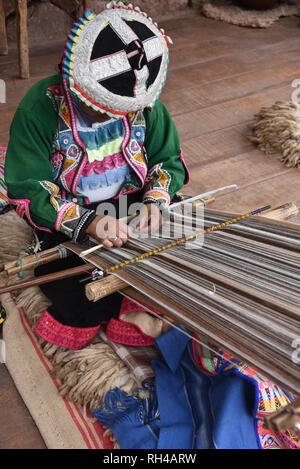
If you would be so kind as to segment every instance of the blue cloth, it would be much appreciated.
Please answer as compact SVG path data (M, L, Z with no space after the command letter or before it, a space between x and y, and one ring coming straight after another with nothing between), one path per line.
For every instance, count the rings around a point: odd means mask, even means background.
M147 399L141 399L137 397L138 389L132 396L128 396L117 388L106 394L105 401L105 411L98 409L91 412L106 428L110 428L123 449L153 449L157 447L157 442L159 434L159 416L156 396L151 387L152 382L148 388L143 388L142 391L149 391L151 396Z
M78 135L87 148L91 150L97 150L99 147L119 138L125 137L125 126L122 118L114 119L100 123L95 122L88 114L86 114L75 98L72 98L72 102L74 107L78 127Z
M124 124L122 118L117 120L113 120L98 126L94 128L92 127L88 129L78 129L78 134L81 140L84 144L89 150L96 150L103 145L108 144L113 141L125 137L125 129Z
M131 175L131 170L128 164L120 167L112 169L113 170L108 170L100 174L93 174L89 176L80 176L78 183L78 187L81 191L85 191L89 189L94 190L100 187L110 186L116 183L122 183L126 180L130 179Z
M218 374L213 376L204 374L195 366L190 339L180 331L173 328L156 340L158 346L164 359L151 362L155 372L155 387L149 399L141 399L124 395L128 402L134 402L135 412L130 406L130 411L116 412L116 405L94 413L100 422L112 429L122 448L183 449L259 449L256 427L257 388L255 383L239 374L233 369L225 372L221 370ZM153 412L153 408L158 408L159 412ZM141 423L143 428L141 433Z

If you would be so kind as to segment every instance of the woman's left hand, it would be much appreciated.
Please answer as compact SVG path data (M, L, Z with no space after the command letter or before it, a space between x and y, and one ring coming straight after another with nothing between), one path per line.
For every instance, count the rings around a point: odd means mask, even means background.
M149 203L143 205L140 210L139 218L136 227L136 231L143 233L154 234L158 230L162 223L163 219L161 212L158 206L154 203Z

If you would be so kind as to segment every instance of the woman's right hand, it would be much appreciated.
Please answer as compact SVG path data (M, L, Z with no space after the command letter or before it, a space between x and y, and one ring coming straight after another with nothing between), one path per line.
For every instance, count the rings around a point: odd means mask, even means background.
M115 218L108 215L98 215L88 227L85 233L100 243L109 248L114 246L119 247L125 244L132 234L130 227L125 223Z

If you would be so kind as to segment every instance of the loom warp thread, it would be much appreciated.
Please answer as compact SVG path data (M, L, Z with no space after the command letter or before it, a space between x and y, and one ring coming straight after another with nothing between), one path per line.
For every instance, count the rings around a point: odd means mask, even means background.
M227 226L238 222L246 219L250 217L255 215L260 214L264 211L268 210L272 207L269 205L247 213L226 221L212 226L202 231L189 236L184 237L158 248L154 249L139 256L134 257L130 259L126 260L108 268L104 271L104 275L107 275L120 269L124 268L124 267L139 261L150 257L187 242L195 239L202 235L225 228Z

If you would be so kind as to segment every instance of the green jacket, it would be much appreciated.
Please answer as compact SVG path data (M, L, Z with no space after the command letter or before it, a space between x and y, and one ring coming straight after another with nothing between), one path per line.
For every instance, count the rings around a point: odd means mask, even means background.
M82 171L87 161L87 155L85 148L78 135L73 107L69 90L59 74L40 81L30 89L21 102L16 112L11 126L5 164L5 177L10 203L14 204L19 215L25 215L31 224L39 229L48 231L59 230L73 239L75 230L94 212L89 208L90 202L77 193L77 184ZM143 189L143 202L155 201L168 204L177 191L188 181L188 173L180 149L179 137L175 126L165 106L159 100L153 110L146 109L142 112L131 113L123 119L126 131L122 149L125 159L134 171L132 180L125 183L117 197Z

